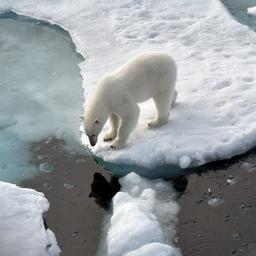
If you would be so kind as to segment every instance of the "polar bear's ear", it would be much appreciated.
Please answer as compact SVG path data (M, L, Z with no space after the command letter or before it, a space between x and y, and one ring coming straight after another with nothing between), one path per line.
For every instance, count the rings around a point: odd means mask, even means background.
M95 118L94 123L99 124L99 120L97 118L96 120Z

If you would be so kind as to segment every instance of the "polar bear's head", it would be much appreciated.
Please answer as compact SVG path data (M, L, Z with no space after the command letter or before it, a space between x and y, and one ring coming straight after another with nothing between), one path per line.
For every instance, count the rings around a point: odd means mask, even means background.
M108 118L108 114L105 110L105 109L98 106L99 105L91 106L92 105L85 107L85 112L83 118L82 116L83 122L84 130L89 139L90 145L94 147L97 142L98 138L98 136L102 130Z

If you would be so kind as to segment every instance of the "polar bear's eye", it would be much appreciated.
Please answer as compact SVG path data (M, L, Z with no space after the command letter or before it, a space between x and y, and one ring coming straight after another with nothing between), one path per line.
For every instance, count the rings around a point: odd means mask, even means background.
M99 124L99 120L97 118L94 122L97 124Z

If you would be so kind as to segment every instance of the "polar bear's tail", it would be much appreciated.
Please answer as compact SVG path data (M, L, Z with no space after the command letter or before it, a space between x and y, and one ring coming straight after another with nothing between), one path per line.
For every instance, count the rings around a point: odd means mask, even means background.
M171 105L171 108L175 106L178 95L177 91L175 90L174 94Z

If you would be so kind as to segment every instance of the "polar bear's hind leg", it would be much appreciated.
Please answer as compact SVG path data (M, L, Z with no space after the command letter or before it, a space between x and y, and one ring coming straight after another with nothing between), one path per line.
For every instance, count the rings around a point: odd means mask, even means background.
M154 120L149 123L148 124L148 128L152 128L159 127L167 123L168 121L170 108L171 102L171 95L168 90L167 92L163 92L159 93L153 97L154 102L156 107L157 113L157 114Z
M117 135L118 129L120 124L120 120L118 116L116 114L112 113L111 113L109 118L110 120L110 128L108 132L107 131L104 137L104 141L111 141L115 139Z
M178 94L176 90L175 90L174 94L171 105L171 108L175 106L177 100Z

